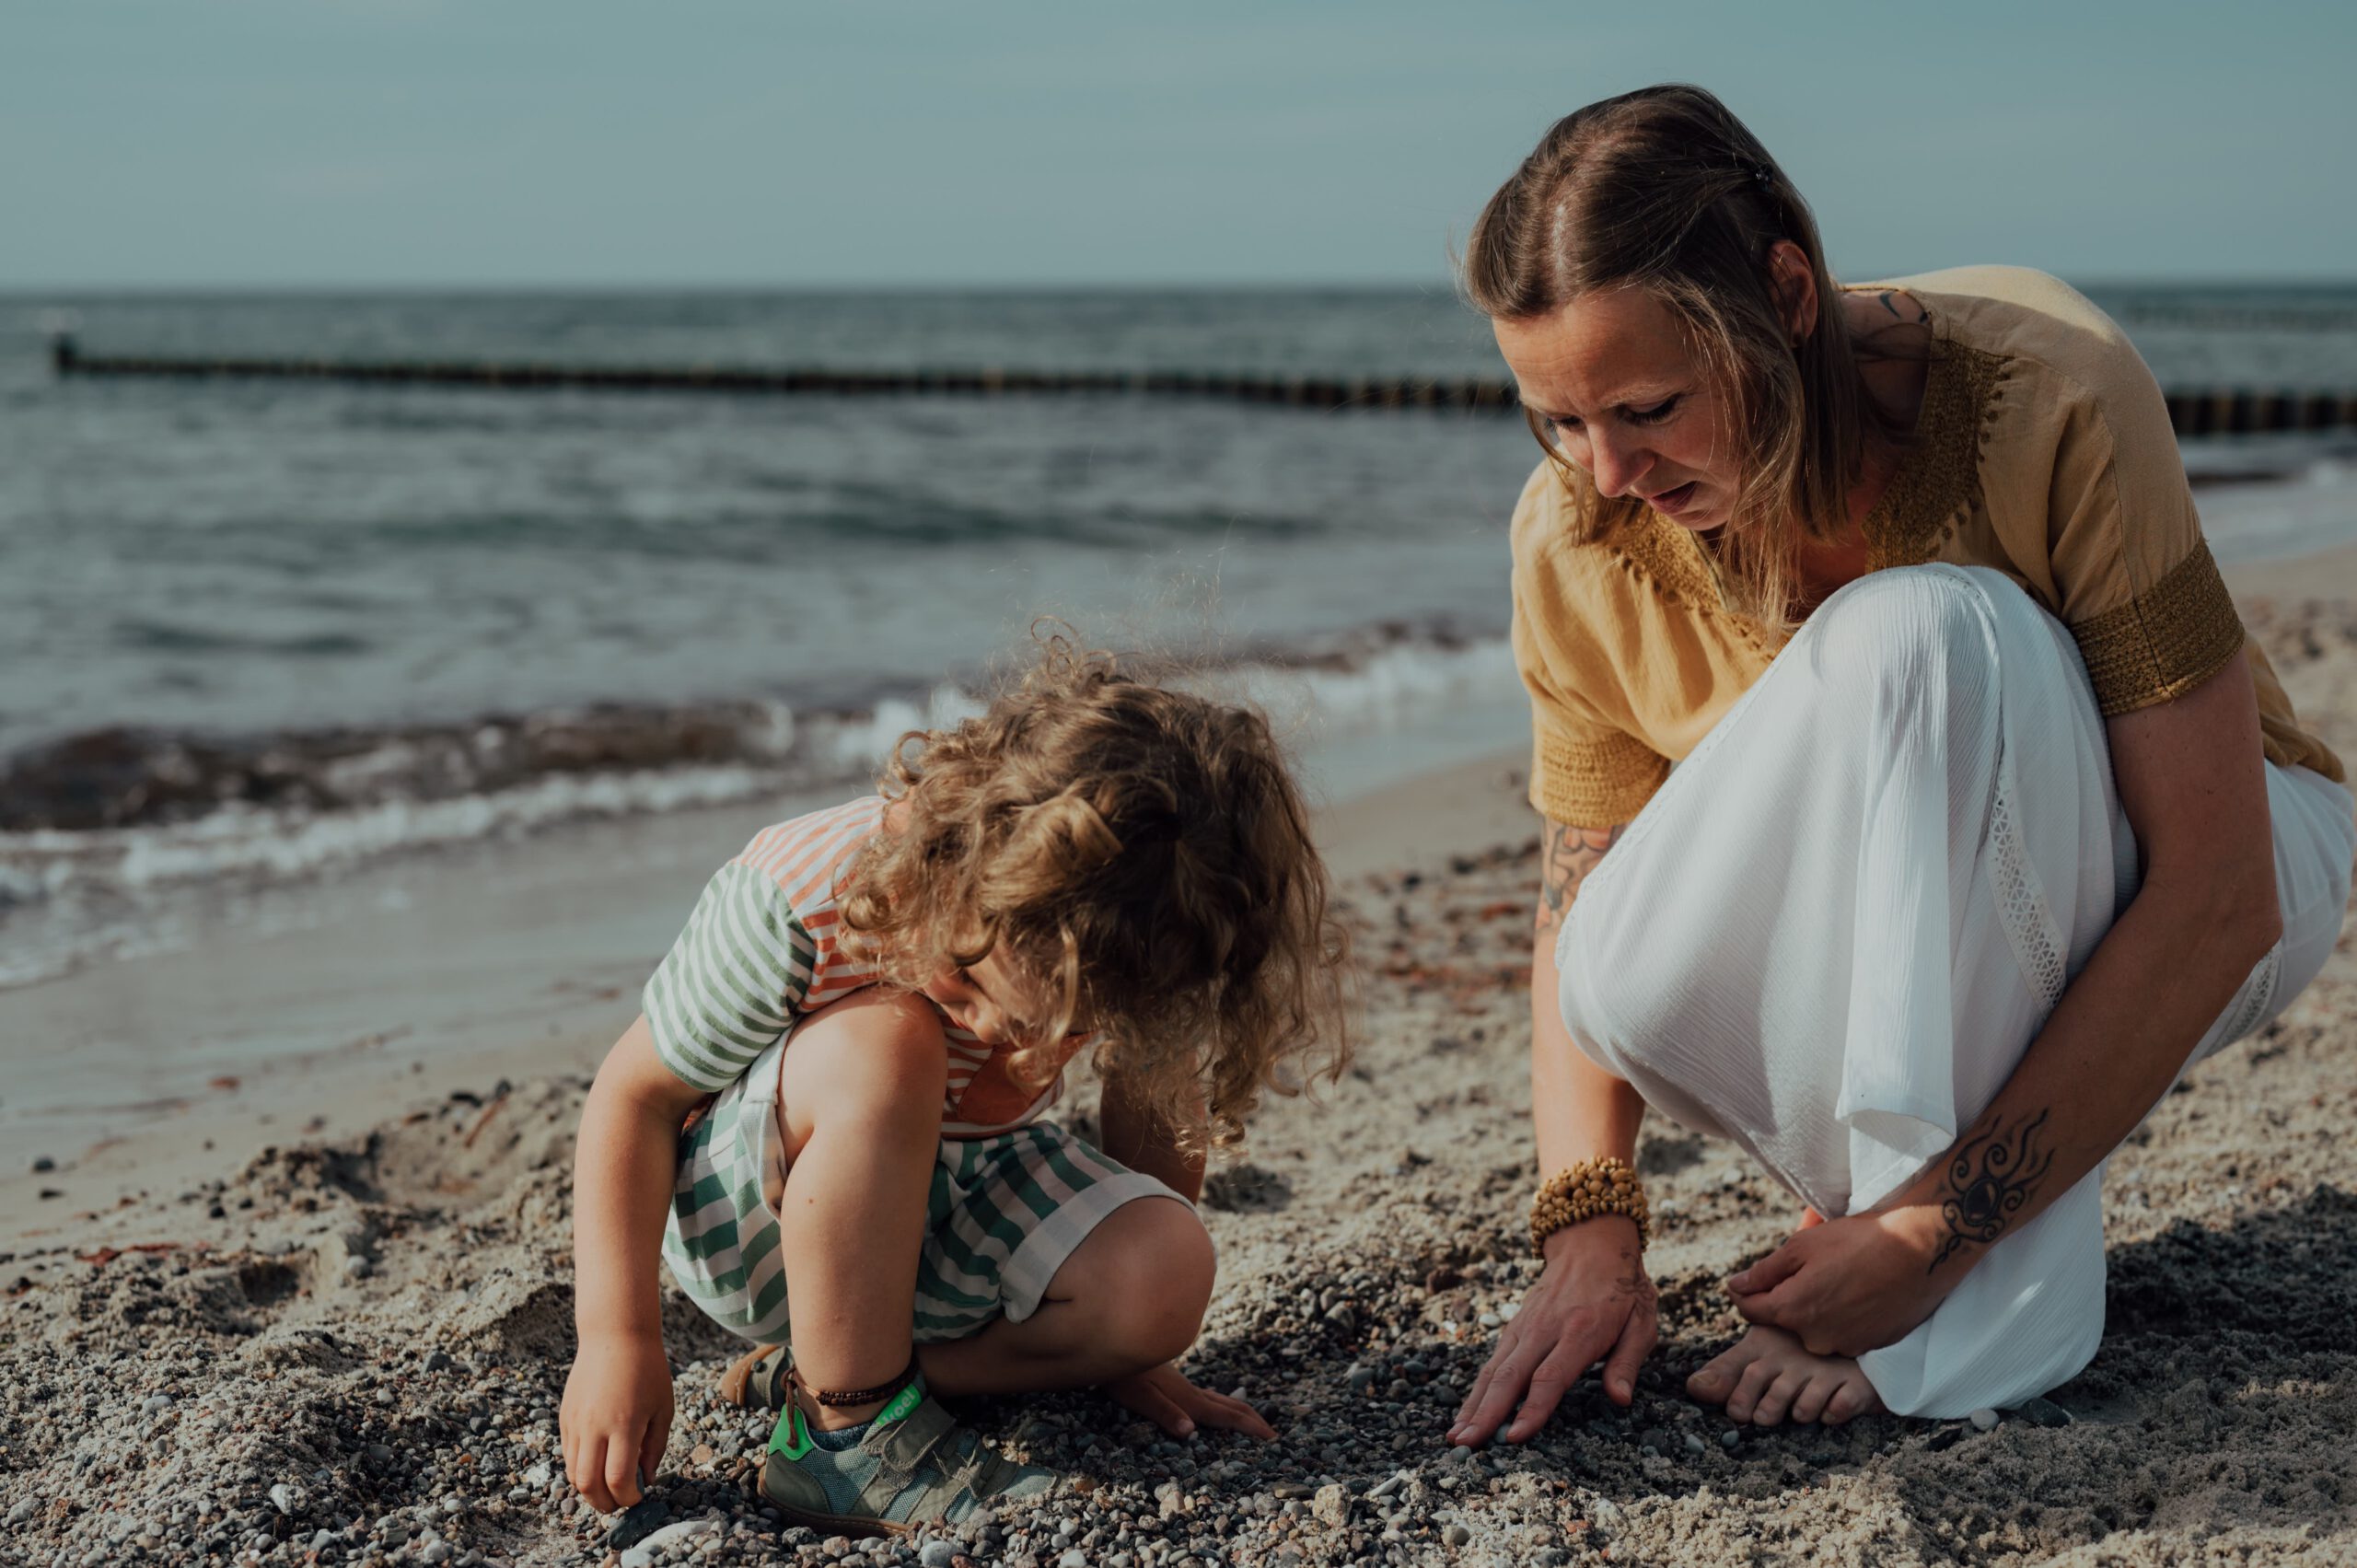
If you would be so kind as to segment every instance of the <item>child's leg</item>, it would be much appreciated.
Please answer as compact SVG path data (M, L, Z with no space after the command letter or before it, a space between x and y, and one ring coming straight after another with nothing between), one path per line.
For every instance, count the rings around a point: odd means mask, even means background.
M929 1386L943 1394L997 1394L1096 1386L1173 1361L1188 1351L1200 1330L1214 1281L1214 1249L1198 1216L1172 1199L1145 1197L1127 1202L1102 1219L1056 1272L1037 1309L1020 1322L999 1317L977 1335L921 1347L920 1360Z
M946 1069L938 1020L919 999L870 988L804 1019L785 1047L780 1073L779 1118L789 1164L779 1215L795 1359L802 1381L812 1389L850 1390L885 1387L908 1365L911 1346L911 1307L926 1226L927 1194L938 1144ZM809 1407L807 1414L824 1430L866 1422L884 1401L852 1407Z

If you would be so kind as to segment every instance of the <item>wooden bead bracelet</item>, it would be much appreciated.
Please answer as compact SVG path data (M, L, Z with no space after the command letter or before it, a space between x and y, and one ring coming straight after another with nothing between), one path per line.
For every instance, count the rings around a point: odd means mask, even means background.
M1540 1186L1531 1204L1529 1222L1533 1254L1543 1256L1544 1241L1556 1231L1603 1214L1617 1214L1630 1218L1636 1224L1642 1247L1650 1243L1649 1205L1633 1168L1625 1161L1608 1156L1580 1161L1558 1172Z

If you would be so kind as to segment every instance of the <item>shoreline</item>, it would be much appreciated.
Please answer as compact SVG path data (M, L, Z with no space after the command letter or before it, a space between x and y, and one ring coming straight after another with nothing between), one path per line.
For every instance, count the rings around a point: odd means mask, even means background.
M635 994L713 866L765 823L848 793L841 790L568 826L516 841L357 869L259 929L226 928L180 949L102 963L0 994L0 1043L43 1040L45 1101L0 1100L0 1123L26 1154L0 1173L0 1243L37 1237L263 1146L363 1132L392 1104L424 1104L550 1074L589 1074L629 1020ZM1449 734L1444 720L1409 744L1378 733L1332 743L1316 761L1326 779L1344 781L1315 812L1337 885L1372 872L1519 842L1537 830L1518 790L1495 787L1527 766L1522 744L1496 745L1497 715L1478 712ZM2357 544L2312 555L2230 564L2222 569L2256 636L2314 620L2321 606L2357 601ZM2326 724L2343 691L2330 672L2278 663L2300 712ZM155 1041L182 1042L157 1061Z

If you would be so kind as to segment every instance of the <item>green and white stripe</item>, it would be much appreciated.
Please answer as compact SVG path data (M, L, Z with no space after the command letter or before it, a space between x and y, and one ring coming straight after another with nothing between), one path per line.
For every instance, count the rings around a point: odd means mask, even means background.
M733 861L712 877L682 934L645 986L643 1002L656 1051L666 1066L691 1086L715 1092L742 1077L758 1055L781 1039L790 1019L804 1010L817 964L817 947L785 891L773 877L753 865Z
M1036 1310L1056 1272L1103 1218L1126 1202L1150 1195L1183 1201L1155 1179L1124 1168L1053 1123L1037 1123L994 1137L941 1143L928 1196L928 1232L921 1257L911 1329L918 1342L962 1339L1001 1316L1020 1321ZM784 1041L778 1042L717 1098L709 1115L684 1137L663 1254L674 1276L697 1306L730 1331L760 1343L787 1343L786 1278L778 1221L764 1191Z

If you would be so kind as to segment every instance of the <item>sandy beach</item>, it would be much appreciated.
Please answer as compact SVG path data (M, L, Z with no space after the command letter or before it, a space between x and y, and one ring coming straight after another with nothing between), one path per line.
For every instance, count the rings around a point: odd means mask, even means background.
M1207 1195L1223 1281L1190 1373L1257 1402L1283 1434L1267 1447L1220 1435L1171 1445L1091 1395L980 1407L971 1412L1007 1448L1078 1478L1053 1508L931 1540L861 1546L781 1527L750 1487L769 1422L714 1402L731 1343L675 1299L669 1331L679 1400L651 1546L630 1541L568 1494L554 1422L571 1348L568 1165L587 1071L634 1011L634 992L706 870L769 812L704 813L616 828L630 852L588 860L560 842L509 850L498 886L462 861L412 877L363 925L250 935L0 995L0 1037L56 1040L59 1073L76 1073L75 1042L112 1031L190 1042L154 1112L83 1146L10 1149L0 1191L0 1562L726 1562L1057 1564L1413 1562L2339 1562L2357 1559L2356 1185L2341 1137L2357 1109L2357 960L2347 939L2322 980L2262 1037L2196 1069L2110 1165L2108 1335L2084 1375L1994 1428L1870 1417L1840 1430L1739 1428L1681 1396L1681 1379L1738 1329L1721 1281L1796 1225L1799 1207L1726 1146L1652 1123L1640 1160L1655 1197L1664 1342L1625 1413L1585 1385L1527 1447L1451 1453L1439 1434L1531 1272L1516 1239L1531 1184L1525 973L1537 848L1518 756L1492 754L1349 800L1320 819L1364 959L1364 1031L1357 1069L1318 1099L1273 1104ZM2266 643L2304 715L2357 756L2357 551L2234 573L2247 625Z

